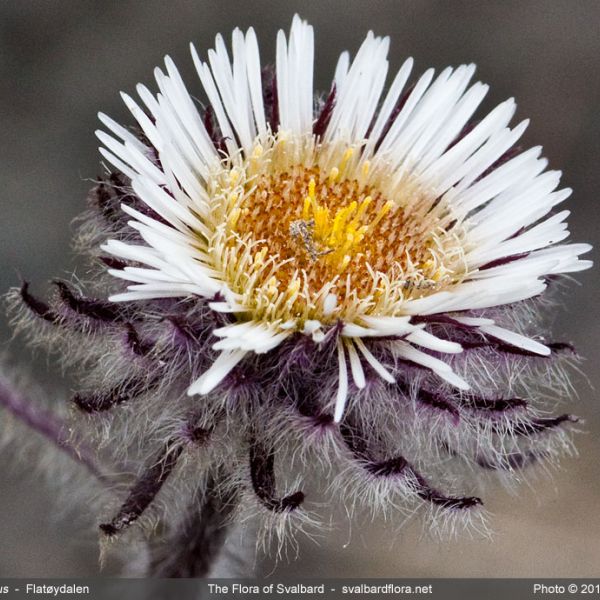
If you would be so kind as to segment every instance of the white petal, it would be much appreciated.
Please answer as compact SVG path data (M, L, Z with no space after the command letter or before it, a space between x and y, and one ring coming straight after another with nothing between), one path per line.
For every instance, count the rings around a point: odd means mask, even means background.
M207 394L220 384L223 380L244 357L248 352L237 349L236 351L228 351L222 352L208 370L189 387L187 394L191 396L198 394L203 395Z
M282 30L278 32L276 64L278 101L280 124L280 129L300 135L312 133L313 107L313 73L314 51L313 28L296 15L293 20L288 43Z
M334 412L334 422L338 423L341 421L347 401L348 391L348 385L347 368L344 347L342 340L338 338L337 347L338 352L339 374L338 389L336 397L336 402Z
M405 359L428 368L436 372L452 372L452 368L449 364L415 348L410 344L403 342L398 342L392 346L395 353L399 356Z
M408 58L404 63L396 76L380 109L363 154L365 158L369 158L384 129L384 128L390 117L408 78L414 62L412 58Z
M247 71L248 83L255 121L259 136L264 140L267 131L263 99L263 90L260 61L259 50L256 35L254 29L250 28L246 34Z
M117 157L112 153L102 147L98 147L99 151L106 160L107 160L123 174L130 179L133 179L137 174L130 166L126 164Z
M337 62L334 76L333 80L335 85L339 89L347 75L349 69L350 61L350 55L348 51L343 51L340 55Z
M428 69L420 78L408 97L402 109L393 122L388 132L382 142L377 152L377 155L386 155L390 153L393 146L404 125L408 122L410 116L428 87L434 75L434 69Z
M369 350L364 343L359 337L353 340L357 347L374 370L386 381L390 383L395 383L395 379L389 372L373 354Z
M235 141L235 137L229 121L227 117L216 85L210 70L209 66L201 61L193 44L191 44L190 48L195 67L218 123L220 131L222 135L229 154L234 156L238 148Z
M443 372L437 371L436 373L439 377L443 379L455 387L462 390L467 391L471 389L469 384L463 379L454 372Z
M338 300L336 294L327 294L323 302L323 315L327 316L331 315L334 311L336 309Z
M373 118L378 101L384 86L388 68L387 53L389 46L389 38L376 38L370 31L347 72L342 78L336 76L336 98L329 124L323 137L324 141L341 140L351 143L362 141Z
M439 140L439 132L449 120L449 116L452 112L465 89L475 69L474 65L461 65L453 73L452 69L447 69L441 73L424 96L400 135L395 140L394 145L399 150L392 150L397 164L404 163L415 169L427 148L430 140Z
M544 248L564 240L569 234L565 220L571 212L562 211L517 236L500 243L491 248L476 248L467 254L467 264L471 268L483 265L500 258Z
M466 390L470 388L469 384L456 374L452 369L450 365L425 353L420 351L408 344L403 342L399 342L392 347L395 353L399 356L405 359L430 369L443 379L460 389Z
M365 387L366 383L365 377L360 358L352 341L350 338L346 338L345 341L350 363L351 371L355 385L358 389L362 389Z
M139 148L139 145L128 142L122 143L100 130L95 132L99 140L104 144L108 151L112 153L122 161L126 163L137 173L160 185L165 183L164 175Z
M224 350L233 350L237 349L259 353L265 353L273 349L289 336L291 332L277 332L275 326L249 321L229 325L214 330L212 334L223 339L213 345L213 349Z
M410 317L397 317L375 316L364 316L362 319L368 328L375 332L377 332L376 335L403 335L415 329L415 326L410 323Z
M494 325L486 325L479 327L479 330L509 344L543 356L547 356L550 355L551 351L547 346L524 336Z
M367 316L362 318L365 324L364 326L353 323L348 323L343 326L342 333L348 337L373 337L396 336L402 336L419 327L410 324L409 317L383 317Z
M455 140L474 113L487 93L489 87L478 82L471 87L457 103L451 115L441 124L441 128L436 135L423 157L419 160L417 168L423 170L430 166L432 162L438 159L451 143Z
M225 313L239 313L248 312L250 309L240 305L234 303L226 302L209 302L209 307L216 312Z
M101 122L124 142L127 142L138 149L142 154L147 151L147 147L129 131L117 123L107 115L102 112L98 113L98 117Z
M412 343L438 352L447 353L461 353L463 349L460 344L450 341L441 339L424 330L418 330L408 335L406 339Z
M124 102L142 129L142 130L152 145L159 151L162 146L162 139L155 125L140 106L127 94L122 91L121 96ZM137 88L139 95L146 99L146 104L154 107L158 114L158 104L153 96L145 86L138 84Z
M497 132L501 131L509 122L516 109L514 99L509 99L498 106L493 110L465 136L447 151L437 160L432 163L422 175L424 180L434 181L438 179L437 191L444 191L450 186L452 181L456 181L454 175L463 163L489 138Z
M165 291L158 295L153 291L132 291L111 295L107 298L112 302L124 302L156 299L157 297L162 298L176 298L185 297L187 295L183 290L175 289L171 292Z
M447 304L453 300L453 294L449 292L439 292L425 297L405 302L403 306L403 311L410 315L426 315L438 313L444 311Z

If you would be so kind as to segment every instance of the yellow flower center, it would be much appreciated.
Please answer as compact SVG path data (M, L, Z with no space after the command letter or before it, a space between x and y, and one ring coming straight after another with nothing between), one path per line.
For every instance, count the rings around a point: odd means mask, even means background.
M221 173L214 191L217 209L214 215L215 235L209 244L215 257L215 268L224 274L231 290L242 298L242 304L252 311L254 319L297 323L300 328L308 318L327 323L339 319L352 320L366 314L398 315L404 300L429 294L453 283L464 275L463 248L451 216L441 202L410 180L389 183L381 169L375 170L352 148L327 150L307 144L305 148L289 150L290 142L276 140L267 153L259 146L250 159Z

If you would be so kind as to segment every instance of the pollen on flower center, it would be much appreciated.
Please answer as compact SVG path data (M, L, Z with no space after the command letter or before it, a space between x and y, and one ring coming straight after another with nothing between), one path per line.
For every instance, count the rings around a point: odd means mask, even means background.
M304 272L309 289L315 293L328 283L343 278L350 281L351 288L358 291L369 289L372 278L368 269L385 272L392 263L403 265L409 260L425 262L428 248L405 246L400 238L406 225L405 211L384 198L381 193L350 179L339 181L333 176L320 173L317 168L298 167L280 174L262 176L255 182L256 188L248 197L236 226L237 233L242 237L250 236L272 256L278 256L281 263L278 274L279 285L286 285L298 270Z
M333 159L323 160L324 150L317 148L302 154L298 160L282 159L281 141L275 141L271 152L262 152L262 146L242 168L236 166L220 177L222 181L215 194L221 197L219 217L224 221L214 242L221 260L217 268L224 270L231 289L244 297L244 306L252 306L258 316L271 319L317 319L324 322L376 312L391 315L398 313L398 304L404 299L424 296L454 281L462 272L463 249L446 208L421 187L403 181L392 184L386 181L385 172L370 172L369 162L360 163L355 149L337 150ZM335 309L331 308L331 297L335 297Z

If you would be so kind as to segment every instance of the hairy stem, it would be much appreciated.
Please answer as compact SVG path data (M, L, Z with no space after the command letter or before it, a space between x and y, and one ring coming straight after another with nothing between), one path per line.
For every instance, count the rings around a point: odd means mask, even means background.
M205 488L199 493L173 533L153 548L147 576L163 578L197 578L209 575L219 556L226 538L230 518L235 510L238 501L237 492L230 490L224 491L219 487L223 477L222 472L208 477Z
M92 450L80 443L76 444L69 438L67 425L55 414L27 398L13 388L5 378L0 377L0 405L19 421L34 431L43 436L78 463L82 465L101 482L106 482L106 477L96 463Z

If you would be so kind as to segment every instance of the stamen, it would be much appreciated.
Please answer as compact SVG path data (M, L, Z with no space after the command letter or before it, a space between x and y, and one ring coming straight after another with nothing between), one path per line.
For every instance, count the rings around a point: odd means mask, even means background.
M344 173L349 161L353 155L354 153L354 149L352 148L348 148L345 152L339 166L339 172Z
M241 296L240 304L247 307L255 319L297 323L301 329L305 320L315 319L330 325L338 318L349 319L365 314L392 314L407 298L420 298L461 280L465 275L464 253L459 226L450 232L443 227L447 207L441 201L432 206L431 196L411 182L391 180L368 162L357 161L356 148L317 146L314 139L296 139L282 131L269 140L256 146L246 161L224 169L214 179L220 183L213 191L215 223L225 223L225 227L218 228L211 243L216 269L221 273L232 291ZM331 293L338 298L336 315L324 314L323 299Z
M339 170L337 167L333 167L330 172L329 175L328 182L329 180L329 185L333 185L336 181L339 175Z

